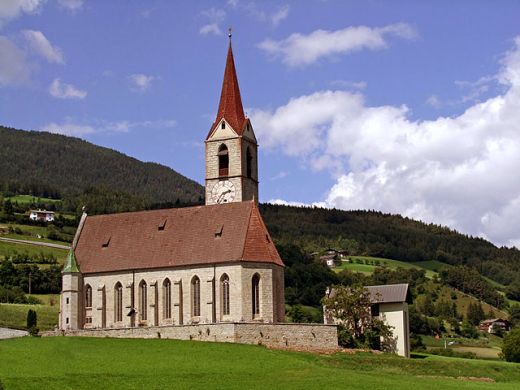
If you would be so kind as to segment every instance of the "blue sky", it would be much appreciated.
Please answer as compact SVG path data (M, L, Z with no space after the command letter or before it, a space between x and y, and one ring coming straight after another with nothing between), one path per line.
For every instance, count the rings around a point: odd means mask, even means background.
M233 47L244 106L251 119L260 143L260 200L297 204L314 204L345 209L375 209L447 225L465 233L482 236L500 244L520 246L520 187L517 171L520 166L520 3L516 1L248 1L244 0L181 2L166 1L38 0L0 0L0 124L27 130L44 130L76 136L145 161L158 161L203 184L204 172L203 140L216 113L227 48L227 26L233 26Z

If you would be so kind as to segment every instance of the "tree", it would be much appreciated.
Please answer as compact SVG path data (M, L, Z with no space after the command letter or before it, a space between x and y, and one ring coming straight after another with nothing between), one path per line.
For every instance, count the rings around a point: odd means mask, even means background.
M513 326L516 326L520 325L520 306L519 304L515 304L510 307L509 312L510 313L509 320Z
M37 327L37 314L34 310L30 309L29 308L27 315L27 328L30 334L34 336L38 334L39 329Z
M343 286L335 286L332 293L322 299L322 303L325 307L327 314L331 316L339 322L340 345L345 346L350 346L375 348L379 347L384 350L394 351L395 347L393 344L391 327L387 325L380 319L371 315L371 304L370 293L362 286L347 287Z
M503 340L502 353L502 358L509 362L520 362L520 328L516 327L505 336Z
M474 326L478 325L486 317L482 306L480 302L478 303L470 303L467 310L467 314L466 316L469 323Z

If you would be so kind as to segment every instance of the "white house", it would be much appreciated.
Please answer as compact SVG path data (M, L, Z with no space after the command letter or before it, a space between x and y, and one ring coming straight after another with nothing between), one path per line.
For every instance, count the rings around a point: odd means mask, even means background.
M390 285L367 286L365 287L370 294L371 304L371 312L372 316L380 318L392 328L393 337L395 342L395 352L399 355L409 358L410 353L409 319L408 308L408 304L412 303L412 299L408 284L394 284ZM336 319L330 317L324 309L324 320L325 324L332 324L337 323ZM331 296L335 296L334 288L326 292Z
M55 214L53 211L39 210L31 210L29 216L30 219L34 221L39 221L50 222L54 221Z

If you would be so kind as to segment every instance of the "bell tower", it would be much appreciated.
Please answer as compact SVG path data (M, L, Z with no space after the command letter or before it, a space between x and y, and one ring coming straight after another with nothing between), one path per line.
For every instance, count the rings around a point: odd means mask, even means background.
M244 113L234 61L231 40L231 30L229 36L229 44L223 82L217 115L205 141L206 174L205 179L205 193L206 205L218 204L251 200L258 200L258 146L252 125Z

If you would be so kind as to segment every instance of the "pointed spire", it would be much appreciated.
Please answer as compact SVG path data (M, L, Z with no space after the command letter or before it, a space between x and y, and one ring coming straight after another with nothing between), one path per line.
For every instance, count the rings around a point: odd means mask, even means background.
M62 273L78 273L80 272L74 252L75 251L71 248L68 254L65 266L62 271Z
M221 94L217 115L214 126L218 124L221 120L223 118L231 125L236 132L241 133L245 124L246 119L243 108L235 66L231 42L231 29L229 29L229 45Z

